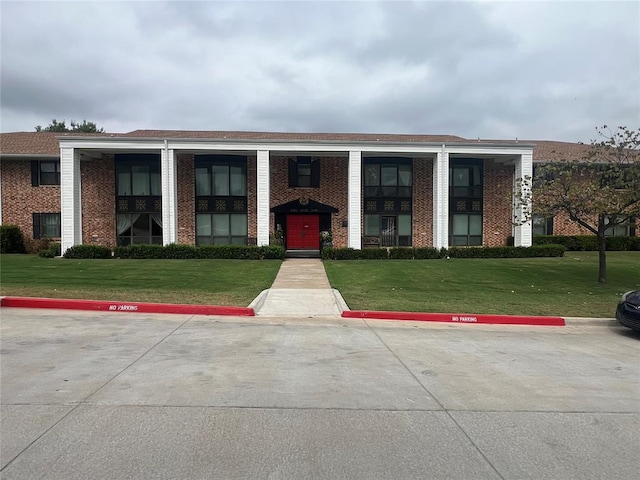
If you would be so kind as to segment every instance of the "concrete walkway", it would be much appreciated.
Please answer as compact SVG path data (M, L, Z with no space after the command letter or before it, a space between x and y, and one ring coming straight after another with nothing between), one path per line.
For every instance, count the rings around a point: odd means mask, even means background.
M344 310L348 310L347 306L339 292L330 286L322 261L318 259L286 259L282 265L271 288L263 291L250 305L259 316L300 316L311 317L326 316L339 317Z

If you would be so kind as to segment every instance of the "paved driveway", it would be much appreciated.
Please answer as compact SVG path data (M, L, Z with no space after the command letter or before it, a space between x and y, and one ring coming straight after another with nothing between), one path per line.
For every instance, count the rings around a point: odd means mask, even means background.
M0 453L3 479L232 478L319 478L566 479L637 478L640 465L640 336L620 327L529 327L434 324L332 319L241 318L3 309L1 326L2 422Z

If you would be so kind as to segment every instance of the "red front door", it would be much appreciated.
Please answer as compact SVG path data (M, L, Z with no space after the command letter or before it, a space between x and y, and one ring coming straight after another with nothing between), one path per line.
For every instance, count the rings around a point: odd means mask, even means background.
M292 250L315 250L319 249L320 243L319 220L319 215L299 215L292 214L287 215L286 240L286 248Z

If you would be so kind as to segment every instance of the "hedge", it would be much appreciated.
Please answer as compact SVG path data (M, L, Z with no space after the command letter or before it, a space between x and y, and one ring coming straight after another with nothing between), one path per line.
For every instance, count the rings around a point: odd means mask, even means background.
M8 225L0 225L0 253L25 253L25 245L24 238L19 226L7 224Z
M533 236L533 245L559 244L564 246L568 251L597 251L599 250L597 237L592 235L576 235L572 236L552 235L547 236ZM606 238L606 251L640 251L640 237L616 236Z
M375 259L429 259L452 258L520 258L543 257L563 257L565 246L549 244L529 247L456 247L438 250L434 248L426 247L413 248L409 247L391 248L378 248L357 250L350 248L325 248L322 252L322 258L326 260L352 260Z
M249 259L253 260L270 259L284 259L285 249L281 246L240 246L230 245L200 246L177 244L163 245L132 245L124 247L117 247L112 251L110 247L94 245L79 245L69 248L65 253L64 258L85 258L89 259L98 258L143 259Z
M448 250L447 256L451 258L521 258L544 257L562 257L566 249L561 245L547 244L549 245L539 245L528 247L480 247L476 248L462 247L453 247Z
M96 245L76 245L67 249L63 256L68 259L104 259L112 257L112 252L110 248L106 246Z

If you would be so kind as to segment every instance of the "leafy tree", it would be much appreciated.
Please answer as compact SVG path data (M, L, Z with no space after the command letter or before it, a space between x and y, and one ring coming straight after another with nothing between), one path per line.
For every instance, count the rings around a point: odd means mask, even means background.
M515 205L521 208L522 215L514 220L516 224L522 224L531 220L534 213L550 217L563 213L575 223L597 236L599 249L598 283L607 283L606 248L606 235L619 225L631 226L640 215L640 131L619 127L613 132L605 125L596 129L599 139L592 140L581 161L569 160L562 158L537 167L533 178L519 179L516 186Z
M71 119L70 127L66 127L66 119L59 122L55 119L52 119L52 123L45 127L38 125L35 127L35 131L40 132L69 132L92 133L103 133L105 132L103 128L98 128L96 123L83 120L81 124Z

